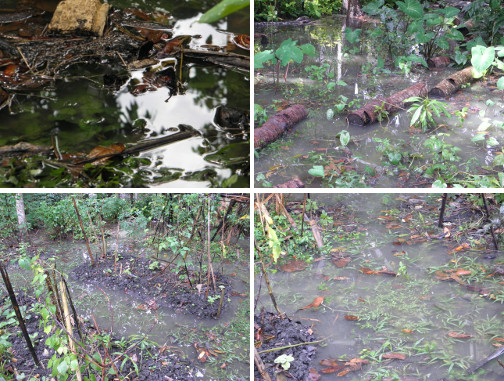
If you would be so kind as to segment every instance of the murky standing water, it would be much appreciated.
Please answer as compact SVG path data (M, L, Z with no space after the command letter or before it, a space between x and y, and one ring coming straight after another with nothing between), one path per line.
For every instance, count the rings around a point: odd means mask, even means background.
M35 145L50 146L57 139L58 149L64 153L87 153L96 147L120 143L130 146L141 141L167 136L187 126L197 131L197 135L185 140L151 149L140 154L141 160L130 169L138 176L125 173L115 186L156 187L247 187L249 183L249 159L248 132L244 127L240 130L221 125L216 117L219 108L224 106L248 117L249 103L249 71L192 61L187 58L179 63L176 59L173 74L181 80L177 90L164 86L156 86L142 93L135 93L134 88L146 78L147 69L127 70L115 67L107 68L106 59L102 65L74 65L63 80L56 80L32 92L26 91L19 92L9 106L0 110L0 146L28 142ZM120 10L135 8L147 12L168 14L168 27L174 36L189 35L194 37L186 48L197 49L202 45L224 46L229 45L233 34L249 34L249 8L244 9L212 24L198 23L200 16L218 2L198 0L177 3L164 0L138 2L115 0L108 3ZM52 186L41 173L33 185ZM108 75L109 81L125 78L119 85L106 85ZM18 2L10 1L4 6L14 8ZM248 55L247 51L237 48L234 53ZM48 2L43 7L54 7L56 2ZM99 178L92 186L100 186ZM4 186L20 185L6 182ZM47 170L47 165L40 170Z
M335 135L346 129L357 142L349 145L352 155L360 159L352 163L361 172L367 167L380 169L385 162L383 154L377 151L379 144L374 138L387 139L394 144L399 144L401 152L409 151L417 155L409 170L431 162L422 143L430 136L440 132L451 134L444 141L462 149L458 153L462 163L470 160L476 168L491 165L498 150L491 146L472 142L484 117L491 121L502 121L504 103L500 93L478 82L449 98L440 100L448 103L453 119L439 118L440 127L433 133L412 132L410 128L411 115L404 111L394 115L388 120L363 127L348 124L346 120L347 111L338 113L335 105L341 102L341 97L347 97L347 104L357 98L362 106L376 97L386 97L421 81L426 81L430 88L457 70L453 68L429 71L419 68L406 75L398 73L388 73L377 69L377 49L362 31L360 44L350 45L345 39L344 17L332 16L317 21L315 25L271 28L259 30L268 36L268 43L262 50L271 49L276 50L283 41L290 38L298 41L298 46L309 43L315 46L316 52L314 57L305 56L301 64L292 63L288 68L280 68L280 83L276 91L274 83L273 66L269 66L255 74L254 102L265 108L277 101L281 104L305 104L309 112L308 118L296 124L292 130L274 143L275 148L264 148L259 153L259 158L255 160L255 172L265 174L269 172L268 181L275 185L282 183L297 176L307 185L316 187L321 186L321 181L307 172L314 165L321 165L322 161L302 160L312 150L325 157L331 156L342 157L339 139ZM374 187L397 187L397 170L379 177ZM324 64L328 65L321 73L323 80L310 79L308 71L311 66L320 67ZM467 118L460 128L454 111L469 107ZM504 138L504 129L491 129L491 135L501 142ZM326 84L344 80L346 86L338 85L328 92ZM335 118L327 120L327 109L335 111ZM371 24L362 24L352 28L374 28ZM359 105L349 107L350 111L356 110ZM256 181L256 187L262 187L261 181ZM285 83L283 76L286 72L288 77ZM327 78L329 74L334 75L331 80ZM275 113L269 108L269 115Z
M320 372L324 367L318 363L325 359L369 358L370 364L339 379L346 380L387 379L422 380L485 380L496 381L502 379L502 369L496 361L486 364L484 374L468 376L458 364L468 367L496 350L489 343L494 334L501 336L504 311L502 304L490 302L456 283L435 280L429 269L446 263L450 260L448 244L441 240L429 240L417 244L397 246L398 235L379 221L385 210L402 209L396 200L385 206L381 195L343 195L316 194L311 197L322 205L322 209L344 208L352 218L333 221L345 231L360 231L361 237L348 241L332 241L323 234L325 248L334 248L331 252L344 252L352 258L347 266L338 269L328 258L315 261L306 270L291 273L282 271L268 273L279 308L292 319L312 327L318 339L326 339L318 346L317 355L312 364ZM268 311L275 311L264 286L256 310L264 307ZM363 274L361 267L397 272L401 276ZM381 355L392 352L406 354L406 360L381 360ZM324 296L323 307L298 310L310 304L316 296ZM459 339L448 336L450 332L464 333L471 338ZM420 196L420 199L430 198L429 204L439 208L434 196ZM321 376L321 380L336 379L337 372ZM391 199L408 200L410 196L392 195ZM435 229L436 221L429 221L425 223ZM257 293L259 276L254 285Z

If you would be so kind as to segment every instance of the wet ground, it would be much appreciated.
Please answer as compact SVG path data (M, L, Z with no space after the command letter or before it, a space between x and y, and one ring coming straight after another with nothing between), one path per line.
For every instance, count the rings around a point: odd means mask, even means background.
M43 261L53 256L58 269L68 275L68 285L77 311L86 326L94 328L94 320L101 329L113 332L117 340L135 340L147 334L146 344L157 357L152 360L160 362L167 369L159 375L175 377L181 380L195 377L213 380L227 379L234 380L247 380L249 375L248 346L248 322L249 285L248 260L248 241L230 249L239 251L240 260L225 263L215 262L213 267L218 289L215 293L211 282L207 297L207 272L202 273L201 279L194 274L194 264L190 268L192 288L184 272L174 272L169 268L162 270L166 261L172 260L172 254L161 252L157 262L151 249L143 245L143 239L131 237L126 231L120 230L116 245L117 229L112 225L105 234L110 234L108 259L100 258L98 244L91 244L91 250L97 258L97 267L91 266L85 243L71 240L52 241L41 230L32 234L28 252L33 255L38 251ZM17 266L11 265L8 272L16 290L31 282L30 274L20 271ZM224 286L224 297L219 317L217 317L221 296L220 286ZM115 250L117 246L118 258L114 271ZM156 364L146 363L146 371Z
M466 370L501 347L504 292L501 271L503 260L502 249L495 252L490 234L482 228L483 211L481 205L476 207L463 196L449 198L443 229L437 227L441 197L437 195L317 195L312 197L317 204L317 211L312 215L321 229L324 246L320 251L315 250L312 237L307 243L283 247L291 255L280 259L275 271L268 274L279 308L292 320L310 324L314 335L325 341L317 346L316 355L310 365L325 379L333 379L344 370L344 365L353 362L356 368L343 374L337 379L348 380L398 379L405 380L500 380L504 375L502 368L494 359L471 375ZM263 283L256 313L262 308L272 311L273 305ZM297 216L303 205L292 202L286 206L292 216ZM496 218L499 206L494 205L492 218ZM300 233L288 230L282 233L288 236ZM306 263L300 267L291 257ZM321 298L323 302L314 307L315 301ZM502 226L496 233L502 237ZM256 279L256 294L259 281L259 275Z
M426 133L410 128L411 115L404 111L384 119L382 122L362 127L348 124L346 120L347 112L357 109L376 97L388 96L423 80L431 87L457 70L452 67L430 71L419 66L406 75L396 71L386 64L382 69L378 67L376 50L362 31L360 44L350 45L344 38L343 20L339 15L318 20L315 25L264 29L259 31L267 36L268 44L261 49L277 49L281 42L289 38L298 41L298 46L307 43L314 45L316 50L315 57L305 56L302 64L290 64L288 70L281 68L279 85L275 86L272 65L256 71L254 102L267 110L269 116L291 104L305 104L310 115L272 145L259 151L255 161L256 186L263 187L280 184L298 176L309 187L430 187L434 179L424 177L423 172L434 160L423 144L430 137L440 133L449 134L441 136L443 141L460 149L457 153L460 157L457 165L462 174L458 177L473 181L480 175L494 176L493 161L503 145L504 131L500 126L504 105L501 91L496 91L495 78L490 77L458 92L448 98L439 100L447 103L452 119L438 118L439 128ZM399 153L411 153L404 162L405 168L392 165L387 159L388 152L379 151L384 139ZM493 145L484 139L478 143L471 140L481 133L483 120L497 127L488 129L488 138L493 137L497 143ZM337 134L344 130L349 131L352 142L343 150ZM308 173L316 165L324 166L327 176L322 179ZM467 118L462 124L455 113L467 106ZM329 92L327 85L341 80L345 85L337 85ZM337 112L343 98L347 106L343 112ZM339 178L340 174L352 171L355 175ZM371 24L363 24L353 28L374 28ZM327 113L330 108L336 116L328 119ZM469 186L481 186L475 181Z
M109 2L113 8L110 33L117 35L115 44L94 53L88 42L57 40L52 46L50 39L30 39L40 32L36 29L21 37L17 31L24 26L13 23L0 23L2 38L21 49L37 71L40 83L25 79L31 72L19 62L15 77L7 74L8 56L0 62L3 85L10 97L0 112L2 120L0 146L9 146L25 142L41 147L55 146L54 156L32 155L16 158L6 157L0 173L5 180L0 183L4 187L18 186L59 187L79 186L88 187L249 187L249 153L248 137L249 105L249 72L240 68L210 63L190 56L176 58L170 54L157 59L157 64L131 68L124 65L160 53L158 48L145 46L147 39L137 33L164 31L172 37L187 36L185 48L207 52L217 50L222 53L248 55L248 51L231 42L236 35L249 33L249 9L242 10L212 24L198 23L200 15L215 4L197 0L176 4L164 0L134 2L117 0ZM85 158L96 147L109 147L116 143L128 147L170 136L187 129L195 132L192 136L171 144L166 144L112 160L103 166L73 167L76 157ZM57 50L48 56L63 55L57 61L37 66L33 62L41 63L40 51L51 48ZM14 1L4 5L7 10L23 6ZM49 20L51 11L34 8L44 17ZM238 114L239 119L222 117L223 109L225 114ZM38 4L34 7L49 7L51 1ZM161 47L162 41L158 35L154 40ZM59 62L75 56L71 63ZM54 67L58 68L56 74L47 70ZM64 161L57 160L60 153Z

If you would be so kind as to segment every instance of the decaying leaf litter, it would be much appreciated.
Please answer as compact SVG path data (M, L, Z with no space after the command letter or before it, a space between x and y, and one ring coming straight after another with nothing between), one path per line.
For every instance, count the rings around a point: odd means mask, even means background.
M275 223L262 225L256 211L256 264L259 250L268 273L262 274L260 267L256 268L256 308L255 344L259 353L263 342L274 347L276 340L288 341L290 345L303 342L299 340L288 340L271 326L268 338L261 333L267 328L257 323L261 308L275 312L275 318L288 317L296 325L302 324L324 344L317 345L317 354L310 365L304 366L304 379L321 379L338 375L344 379L371 379L382 377L409 379L439 379L446 377L467 380L479 379L496 380L502 377L502 369L497 361L502 349L502 319L503 281L501 276L502 258L495 249L490 229L494 230L498 244L502 245L501 203L502 194L486 195L490 219L487 218L482 195L449 195L442 225L438 228L442 195L358 195L352 196L318 195L304 203L299 197L282 195L256 200L256 210L267 211ZM305 211L322 233L324 246L319 250L311 232L307 231L301 236L301 216ZM263 365L272 374L289 372L273 362L269 351ZM272 305L264 279L265 274L275 300ZM292 353L287 344L275 356ZM277 263L273 258L274 245L279 245ZM297 364L294 355L290 366Z
M105 96L107 92L116 96L126 92L137 98L160 89L166 96L165 103L193 91L189 71L198 68L220 67L224 70L248 75L248 35L221 32L228 39L224 46L221 38L212 45L212 34L205 40L199 35L181 35L173 16L160 8L151 12L130 8L122 10L108 6L99 32L84 24L70 25L70 29L63 32L67 14L57 20L57 12L43 10L28 2L18 4L18 9L5 9L0 15L1 47L0 68L2 72L0 80L2 112L21 116L30 99L54 99L54 89L61 89L64 82L76 83L79 79ZM4 140L6 144L1 147L8 186L9 179L36 183L49 172L66 171L71 175L59 183L62 187L83 180L79 185L99 186L100 181L113 181L116 185L128 186L132 181L151 182L176 181L182 177L180 170L168 171L137 170L148 163L143 158L135 163L127 163L129 179L116 180L120 175L109 174L107 170L96 171L91 167L105 166L112 157L119 164L122 158L142 156L151 151L187 139L198 140L206 147L199 150L208 168L203 172L194 172L188 176L197 181L209 181L212 167L227 166L234 169L226 184L230 186L245 179L247 165L244 152L248 137L248 111L234 107L241 101L213 106L213 118L209 121L216 129L193 126L177 117L171 120L182 120L177 126L151 126L148 121L157 117L147 112L146 119L137 114L140 110L134 100L127 110L126 123L121 129L107 127L106 145L93 146L85 145L68 150L65 119L56 118L54 128L40 127L49 133L42 139L25 141L23 136ZM111 123L108 117L95 115L92 121L82 121L98 132L97 125ZM25 176L21 170L40 164L44 169ZM248 99L248 88L241 94ZM76 2L96 2L89 0L72 0ZM13 163L16 170L5 168ZM110 139L112 130L116 141ZM135 179L131 172L139 172Z
M107 349L119 369L117 357L129 347L129 352L120 359L120 369L110 374L129 375L135 379L200 379L204 375L210 379L226 378L244 381L248 375L248 365L240 362L249 355L243 356L235 338L226 333L238 330L237 316L248 311L248 285L227 260L218 260L214 249L223 245L229 250L228 258L242 247L237 241L248 230L241 224L235 224L226 219L248 213L247 198L236 195L228 195L229 199L222 206L221 223L208 230L203 220L204 213L195 211L198 215L193 229L183 236L191 250L197 250L199 236L214 240L212 252L213 276L208 272L207 252L199 253L202 267L192 261L197 253L186 254L183 264L179 253L161 248L159 252L148 247L147 242L162 242L167 232L167 222L174 218L172 207L166 208L166 220L148 222L149 233L142 239L134 220L127 219L119 224L96 225L94 230L86 226L90 246L60 239L56 242L49 238L47 231L38 230L25 237L33 245L16 244L14 236L9 241L13 245L8 251L11 258L20 257L20 261L6 266L13 279L17 297L30 333L38 356L46 366L54 351L42 344L53 332L42 332L39 326L41 319L33 309L36 300L33 286L23 291L23 286L30 283L30 275L19 269L31 261L50 275L56 263L56 279L60 272L68 275L69 294L79 314L71 318L79 324L79 340L82 339L81 329L89 340L94 340L94 344L85 346L89 354L98 351L107 358ZM4 359L9 374L50 375L51 369L34 368L26 343L21 337L12 341L16 326L9 315L12 310L11 304L5 300L0 315L4 336L12 345ZM110 333L113 337L108 348L97 335ZM238 255L236 269L246 264L247 255ZM171 224L183 229L183 222L171 220ZM86 216L86 207L79 203L81 216ZM220 373L209 369L221 367ZM89 259L82 265L83 256ZM248 330L242 334L248 337ZM53 316L58 316L58 308Z

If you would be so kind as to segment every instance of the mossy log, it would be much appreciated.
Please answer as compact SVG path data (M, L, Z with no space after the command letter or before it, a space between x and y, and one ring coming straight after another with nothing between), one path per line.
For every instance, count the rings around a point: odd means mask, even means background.
M361 108L348 114L347 119L349 123L364 126L375 122L378 120L379 112L377 112L377 107L381 109L383 104L383 111L386 111L390 115L397 112L407 105L403 102L410 97L425 97L428 93L427 87L425 83L418 83L394 94L386 98L378 98L367 104Z
M305 184L299 179L298 178L294 178L294 179L288 181L282 184L277 185L272 188L305 188Z
M298 122L307 117L308 111L304 105L297 104L285 109L269 118L261 127L254 130L254 147L257 149L262 148L275 141L285 132L294 126Z
M460 89L462 85L467 83L471 83L475 80L473 76L473 66L464 69L453 74L439 83L433 88L430 90L429 95L434 96L438 96L442 97L451 95Z

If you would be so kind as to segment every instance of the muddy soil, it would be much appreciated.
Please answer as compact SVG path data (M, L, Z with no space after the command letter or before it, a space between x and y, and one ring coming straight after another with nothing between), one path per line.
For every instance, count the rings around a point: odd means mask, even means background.
M262 345L257 349L259 352L277 347L281 347L303 343L312 342L317 340L311 331L310 327L298 321L292 320L288 318L282 318L269 312L263 312L254 316L254 337L257 338L258 336L262 338ZM302 345L286 349L259 354L266 368L273 381L277 379L276 374L283 373L288 379L301 381L308 380L309 370L312 367L311 362L316 353L316 347L312 345ZM274 360L282 354L289 355L294 358L288 370L284 370L279 364L275 364ZM257 381L263 380L256 366L254 372L254 379Z
M198 292L197 286L200 280L195 273L190 271L192 285L186 280L181 282L179 275L186 275L184 271L180 273L174 273L169 270L153 270L148 267L154 261L141 257L135 257L127 255L120 256L116 264L116 269L114 273L114 255L110 252L108 257L99 261L94 267L89 263L84 263L73 270L70 274L70 280L74 279L102 286L108 287L117 291L122 291L138 300L141 308L155 310L159 308L169 308L180 312L194 315L203 318L216 318L220 300L221 291L219 286L225 286L224 299L221 312L225 310L228 305L228 299L231 294L230 279L215 272L216 288L216 293L211 281L207 296L207 281L206 274L201 276L201 288ZM211 304L208 299L214 299Z
M4 368L8 375L25 374L27 378L34 377L41 379L45 376L49 380L52 370L47 368L47 363L55 352L52 348L46 346L45 342L48 337L39 326L39 316L33 314L25 314L25 323L29 334L38 333L37 338L32 341L39 361L45 366L36 367L17 322L2 328L11 334L8 340L13 346L8 350L12 354L4 364ZM138 359L138 376L131 361L127 361L120 372L121 376L134 375L134 380L196 380L196 374L200 373L191 365L190 361L168 351L162 351L153 345L147 346L143 352L137 347L128 352L129 357ZM20 292L16 297L19 305L28 307L35 302L35 299ZM0 312L5 308L12 308L10 300L6 295L2 295ZM85 324L83 328L86 336L96 334L96 330ZM123 353L122 349L112 344L109 353L114 357L114 352ZM123 360L119 359L116 364L120 370ZM5 316L0 316L0 323L6 321ZM107 380L113 380L114 376L109 376ZM152 353L153 357L149 357L146 352Z

